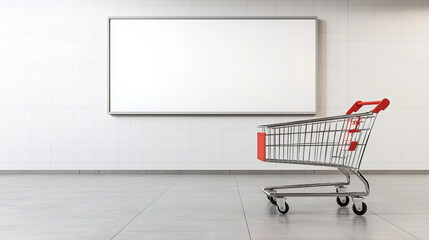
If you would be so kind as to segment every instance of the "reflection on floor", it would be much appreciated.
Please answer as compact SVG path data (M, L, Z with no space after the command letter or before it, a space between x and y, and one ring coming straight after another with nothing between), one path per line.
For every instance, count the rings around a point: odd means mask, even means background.
M280 214L261 192L260 188L267 185L317 182L341 180L341 175L191 175L65 176L27 176L0 176L0 239L80 239L121 239L125 240L138 239L299 239L429 239L429 175L367 175L371 188L371 194L365 201L368 206L368 212L363 216L356 216L351 209L351 204L345 208L339 208L334 198L287 198L291 210L285 215ZM361 186L352 184L351 188L358 190Z

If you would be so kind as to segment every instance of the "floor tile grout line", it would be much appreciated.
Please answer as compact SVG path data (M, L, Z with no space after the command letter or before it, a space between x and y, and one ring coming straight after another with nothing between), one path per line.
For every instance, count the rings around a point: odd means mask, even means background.
M409 232L405 230L397 225L388 220L377 214L371 211L370 211L371 213L385 221L389 223L395 227L399 229L408 234L416 239L420 239Z
M139 216L150 206L156 201L160 198L175 185L181 180L185 177L183 176L176 181L169 187L157 197L146 206L124 226L110 239L112 240L120 233L133 221Z
M252 240L251 235L247 219L246 214L244 209L244 205L243 205L240 191L238 185L235 174L234 176L234 179L235 183L238 193L243 213L246 224L247 229L248 231L249 239Z

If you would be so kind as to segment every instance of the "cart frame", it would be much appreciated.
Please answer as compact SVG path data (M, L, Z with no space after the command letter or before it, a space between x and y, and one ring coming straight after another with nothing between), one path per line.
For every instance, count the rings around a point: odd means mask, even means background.
M368 182L363 175L359 171L361 163L377 114L388 107L390 103L388 99L366 102L358 101L347 111L346 115L274 124L262 125L258 127L264 129L264 133L258 133L258 159L264 161L281 163L336 167L345 177L346 181L340 182L318 183L286 185L267 186L261 189L262 191L273 204L277 205L278 211L284 214L288 212L289 207L286 201L286 197L337 197L337 203L342 207L347 206L351 198L353 202L353 211L358 215L363 215L368 208L362 199L370 194L370 187ZM334 186L336 190L335 192L307 192L303 193L295 192L284 192L284 190L290 189L323 187ZM350 192L346 190L351 181L350 173L355 174L364 186L365 191L357 192ZM376 105L376 107L370 112L352 114L360 109L363 105ZM313 131L313 125L325 123L325 131L319 131L320 127ZM326 129L328 123L335 123L335 129ZM328 136L317 137L317 140L311 140L315 133ZM323 148L325 148L325 157L330 159L321 161ZM337 129L338 125L336 121L341 121L342 129ZM335 134L331 142L329 142L329 134ZM354 118L359 120L354 121L355 125L351 125ZM308 138L307 134L311 135L310 140L306 142ZM295 130L286 132L286 128ZM310 132L308 125L312 123ZM305 136L300 139L295 139L301 136ZM311 154L315 151L314 158ZM268 131L268 136L265 132ZM301 129L297 131L296 128Z

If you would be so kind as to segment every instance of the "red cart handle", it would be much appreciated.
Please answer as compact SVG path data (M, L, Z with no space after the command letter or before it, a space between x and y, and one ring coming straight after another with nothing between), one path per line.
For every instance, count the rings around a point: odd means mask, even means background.
M384 110L389 106L390 102L387 98L385 98L379 101L370 101L366 102L358 101L348 110L346 114L349 115L353 113L353 112L357 112L363 105L377 105L372 111L373 113L377 113L382 110Z

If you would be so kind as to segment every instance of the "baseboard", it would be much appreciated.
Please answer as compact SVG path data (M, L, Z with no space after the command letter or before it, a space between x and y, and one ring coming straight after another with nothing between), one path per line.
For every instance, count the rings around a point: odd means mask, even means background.
M340 172L336 170L0 170L0 175L266 175L297 174L311 174L315 175L330 174L337 174ZM360 172L364 174L376 174L380 175L385 174L407 174L411 175L416 174L429 174L429 170L361 170Z

